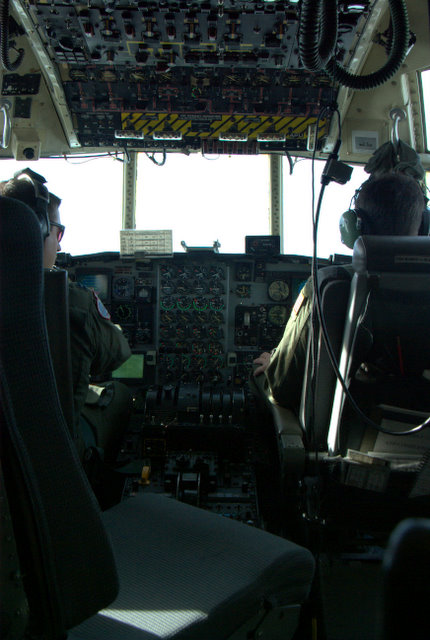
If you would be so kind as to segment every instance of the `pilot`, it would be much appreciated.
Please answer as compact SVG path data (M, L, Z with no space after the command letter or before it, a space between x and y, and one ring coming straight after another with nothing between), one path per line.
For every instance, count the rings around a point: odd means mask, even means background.
M414 178L398 173L386 173L370 179L363 183L355 197L355 211L348 211L342 216L340 226L342 241L348 245L348 226L358 224L355 212L359 213L360 234L383 235L418 235L423 221L423 212L425 208L423 193L418 183ZM265 352L254 360L255 367L251 381L251 386L264 401L286 407L298 414L300 404L305 365L313 295L312 279L309 278L296 300L282 338L279 344L271 353ZM351 249L354 244L350 242Z
M69 280L69 309L75 431L78 435L77 447L82 461L88 458L90 452L95 451L107 461L113 460L118 449L123 431L127 425L131 404L131 396L126 386L116 382L101 386L90 385L90 376L104 376L119 366L131 356L130 348L120 328L112 323L108 312L95 292ZM59 208L62 200L49 192L48 216L50 223L50 231L44 242L43 264L45 269L54 269L57 252L61 250L60 243L66 228L61 224ZM0 194L24 202L34 210L36 205L34 184L23 174L19 177L0 183Z

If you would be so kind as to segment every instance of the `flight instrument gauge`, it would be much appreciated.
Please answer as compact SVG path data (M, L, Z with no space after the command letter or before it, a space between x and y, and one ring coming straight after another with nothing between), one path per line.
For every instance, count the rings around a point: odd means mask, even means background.
M165 310L160 316L160 320L163 325L169 325L173 324L174 320L174 314L170 311Z
M216 279L223 279L224 277L224 271L222 267L214 265L210 267L209 274L210 277Z
M161 287L161 290L164 295L170 296L175 290L174 284L170 281L167 281L163 283Z
M175 267L172 265L162 265L160 268L160 272L163 277L166 278L172 278L175 274Z
M285 325L288 319L288 315L286 307L279 305L274 305L268 309L268 319L271 324L278 327L281 327Z
M269 284L268 291L268 295L271 300L278 302L285 300L288 298L290 292L289 285L285 281L279 280L275 280Z
M209 282L209 290L212 295L216 295L216 296L224 294L224 288L221 282L215 278Z
M251 281L252 277L252 272L251 265L247 263L238 263L236 266L236 270L235 274L236 280L243 282L244 281Z
M119 304L119 305L115 307L114 312L115 318L121 322L126 322L131 320L133 316L133 310L131 306L127 304Z
M215 325L219 325L223 323L224 322L224 318L223 314L219 311L214 311L209 314L208 320L209 324Z
M174 309L176 305L175 301L171 296L166 296L161 299L160 305L162 310L166 311L170 311Z
M177 313L177 319L178 321L183 323L186 325L190 322L191 318L191 316L189 312L180 310Z
M236 287L235 294L240 298L249 298L251 294L251 289L250 285L247 285L243 284Z
M206 279L207 277L207 273L205 267L198 265L196 265L193 269L193 273L196 278L199 279Z
M134 282L133 277L129 276L118 276L113 278L112 285L112 291L113 297L117 299L119 298L123 299L128 298L132 298L134 293Z
M210 309L216 311L220 311L224 308L224 304L223 300L219 297L214 297L209 300Z
M196 279L194 283L193 287L195 294L199 296L204 295L207 291L207 287L206 283L201 280Z
M177 308L181 311L186 311L191 308L192 304L192 300L188 297L186 296L182 296L178 298L177 297L176 304Z
M148 286L139 286L136 290L136 298L141 301L146 302L151 302L152 294L152 287Z
M206 299L202 297L197 299L197 297L193 299L193 308L197 311L203 311L207 309L208 305L208 303Z

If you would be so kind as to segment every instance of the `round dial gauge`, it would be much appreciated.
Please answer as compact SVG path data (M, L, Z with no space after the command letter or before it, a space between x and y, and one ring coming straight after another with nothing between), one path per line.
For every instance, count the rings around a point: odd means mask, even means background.
M235 291L236 295L240 298L245 298L250 297L250 286L248 285L239 285L236 289Z
M196 265L193 269L194 276L199 279L203 279L207 278L207 273L205 267L198 265Z
M177 282L176 287L176 292L180 294L184 294L190 291L190 283L184 278L182 278Z
M281 280L276 280L271 282L268 288L268 295L271 300L278 301L282 301L287 299L289 295L290 291L289 287L287 283Z
M214 326L209 326L208 329L208 333L209 337L213 339L217 339L219 336L220 331L218 327Z
M160 320L163 325L171 325L174 321L174 315L170 312L172 311L164 311L160 316Z
M209 284L209 290L212 295L220 295L224 294L224 288L222 284L219 280L213 279Z
M215 297L209 300L211 301L209 302L211 311L212 310L219 311L223 309L224 309L224 303L222 299L218 297Z
M116 307L115 311L115 315L119 320L123 322L128 320L133 317L132 316L132 309L129 305L125 304L121 304Z
M222 324L224 321L224 317L222 313L218 311L214 311L209 314L209 316L208 320L210 324L217 325Z
M199 296L204 295L207 291L207 287L206 283L201 280L196 279L193 287L195 294Z
M203 311L197 311L194 316L194 320L198 323L202 325L205 325L207 320L206 315Z
M114 277L112 286L113 294L115 298L132 298L134 291L134 282L132 277L122 276Z
M203 311L207 309L208 305L208 301L204 298L194 298L193 302L193 306L195 310L199 311Z
M167 281L163 283L161 287L161 290L163 294L168 296L172 294L175 290L173 283L171 281Z
M236 269L236 280L241 281L247 281L251 280L251 267L248 265L238 265Z
M169 311L173 310L176 306L175 301L172 297L168 296L161 298L161 300L160 305L162 310Z
M278 305L273 305L268 311L268 320L272 325L280 327L285 325L288 319L288 315L287 310L285 307Z
M184 326L178 325L176 328L176 337L181 340L185 339L186 337L186 329Z
M160 268L160 272L162 276L166 278L170 278L174 276L176 271L174 266L172 265L162 265Z
M210 267L209 272L209 276L212 277L219 279L224 277L224 271L222 267L214 265Z
M187 324L190 322L191 316L189 312L180 310L180 311L177 312L177 320L185 324Z
M136 294L137 298L145 301L150 302L152 294L152 290L151 287L147 286L142 286L137 289Z
M186 296L182 296L182 297L177 298L176 303L178 309L182 311L185 311L191 308L192 304L192 300Z

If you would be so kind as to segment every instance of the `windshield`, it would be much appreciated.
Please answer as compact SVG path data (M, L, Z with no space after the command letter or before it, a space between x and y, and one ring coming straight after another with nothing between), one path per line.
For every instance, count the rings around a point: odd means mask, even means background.
M181 240L189 246L211 246L218 239L221 253L244 253L246 235L270 234L269 217L270 201L268 156L225 156L208 158L198 154L192 155L168 154L164 166L155 165L143 152L139 155L136 194L136 229L172 229L173 251L183 251ZM122 195L123 163L111 156L104 157L40 160L31 167L47 178L49 190L62 198L61 217L67 229L61 244L62 250L75 255L105 251L119 251L122 219ZM308 159L295 160L292 176L289 164L284 157L283 166L284 253L312 256L312 162ZM325 258L334 253L349 253L348 249L341 244L338 231L339 216L349 207L355 191L368 176L361 167L355 167L350 181L345 185L331 184L327 187L322 208L319 228L318 255ZM1 166L1 179L7 179L26 165L21 162L3 160ZM325 161L315 161L315 192L317 197L320 186L320 177Z

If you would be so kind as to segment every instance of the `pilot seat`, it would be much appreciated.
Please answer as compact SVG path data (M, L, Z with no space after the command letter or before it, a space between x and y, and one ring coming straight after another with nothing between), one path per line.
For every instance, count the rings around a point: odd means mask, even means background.
M210 640L254 638L291 639L297 627L300 610L309 593L314 571L314 558L308 549L259 529L170 499L163 495L140 491L102 514L82 468L61 407L51 359L45 317L41 230L35 215L25 204L3 197L0 201L0 381L1 403L1 462L5 494L1 503L2 515L11 525L4 531L8 545L1 545L2 554L8 553L8 572L2 574L3 581L2 639L32 637L48 640L120 639L133 640L164 638Z

